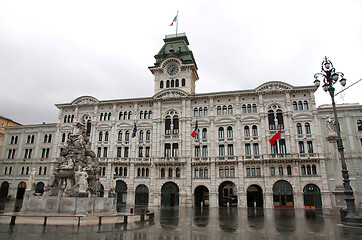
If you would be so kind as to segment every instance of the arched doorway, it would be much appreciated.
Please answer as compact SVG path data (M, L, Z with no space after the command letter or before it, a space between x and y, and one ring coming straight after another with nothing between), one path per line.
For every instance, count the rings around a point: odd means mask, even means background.
M247 206L250 207L263 207L264 203L263 202L263 192L260 186L254 184L254 185L249 186L247 190Z
M179 204L179 189L177 185L175 183L171 182L167 182L162 186L161 193L161 206L178 206Z
M209 191L207 187L203 186L199 186L195 188L194 193L194 206L197 207L209 206Z
M42 195L44 192L44 186L45 186L43 182L38 182L36 185L35 189L35 193L38 193Z
M293 194L293 189L290 183L284 180L280 180L276 182L273 187L273 197L274 207L278 208L293 207L294 207Z
M322 208L322 202L320 190L318 186L314 184L309 184L305 186L303 190L304 194L304 204L306 208Z
M15 204L14 209L15 212L19 212L21 209L23 201L23 199L25 192L27 186L25 182L20 182L18 186L17 194L16 196L16 200Z
M147 186L142 184L140 185L138 185L135 192L135 205L141 205L146 206L148 205L149 197L149 191Z
M9 183L6 181L5 181L1 184L0 191L0 213L2 213L4 211L5 207L5 203L8 195L9 187Z
M226 182L221 183L219 187L218 194L219 192L219 206L228 206L226 205L233 206L237 206L238 201L237 200L237 192L236 185L232 182L228 181L224 181Z
M117 180L116 182L116 186L115 191L117 195L117 211L121 207L125 205L127 200L127 186L125 182L121 180Z

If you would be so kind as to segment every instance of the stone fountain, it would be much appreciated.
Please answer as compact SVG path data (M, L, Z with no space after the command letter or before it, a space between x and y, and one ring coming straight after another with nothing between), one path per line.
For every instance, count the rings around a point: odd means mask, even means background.
M91 144L86 134L86 130L83 124L78 122L76 125L78 129L77 133L70 134L68 139L66 148L62 150L49 180L49 184L46 188L43 196L32 196L33 189L28 189L25 195L22 210L26 212L32 211L41 212L74 213L112 212L116 210L116 202L114 198L105 198L99 197L100 183L98 173L98 160L95 154L91 149Z

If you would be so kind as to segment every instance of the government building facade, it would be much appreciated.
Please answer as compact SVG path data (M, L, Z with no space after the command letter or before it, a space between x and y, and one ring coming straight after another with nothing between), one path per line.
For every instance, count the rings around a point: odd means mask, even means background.
M197 65L185 34L166 36L162 47L155 57L155 64L149 68L154 77L154 95L146 98L122 99L101 101L91 96L82 96L69 103L57 104L59 115L58 123L11 127L7 129L0 158L1 162L0 169L1 197L11 195L20 201L25 190L29 172L36 168L36 192L43 193L61 150L66 147L69 134L77 130L75 123L80 121L86 128L94 151L99 159L99 173L100 177L99 196L116 198L118 206L135 206L140 205L153 207L164 206L208 207L228 206L278 208L331 208L333 199L326 167L328 159L323 149L323 137L314 96L316 86L293 86L287 83L275 81L265 83L253 89L196 94L195 84L198 80ZM274 146L268 141L274 137ZM194 131L198 134L194 137L190 135Z

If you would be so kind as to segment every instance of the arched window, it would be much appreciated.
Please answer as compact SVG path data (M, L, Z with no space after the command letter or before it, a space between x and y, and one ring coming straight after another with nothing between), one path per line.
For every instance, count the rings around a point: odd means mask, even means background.
M283 114L281 110L279 110L281 109L277 110L277 117L278 125L278 129L284 129L284 125Z
M123 176L123 168L121 166L119 169L119 173L118 174L119 176Z
M171 133L171 118L170 116L166 116L165 121L165 133L166 135L170 135Z
M292 175L292 169L290 165L287 165L287 175L290 176Z
M252 105L253 111L253 113L257 113L257 105L255 104Z
M229 167L225 167L225 177L229 177Z
M208 176L208 168L205 168L204 171L204 177L207 178Z
M246 105L244 103L242 106L242 113L246 113Z
M179 87L179 79L176 79L175 82L175 87Z
M302 165L301 169L303 177L305 174L306 176L306 169L305 165Z
M131 119L132 113L130 110L128 113L128 119Z
M281 165L279 165L279 176L283 176L283 166Z
M254 125L252 127L252 134L254 137L258 136L258 132L257 127L258 126Z
M260 166L257 166L256 171L256 176L260 177L261 175L261 170Z
M178 134L179 132L179 119L177 115L176 115L174 116L173 117L173 134Z
M171 87L174 87L174 80L171 80Z
M101 132L99 132L99 141L102 141L103 135L103 133Z
M149 115L148 119L152 119L152 111L149 111Z
M118 134L118 141L122 141L122 131L119 131Z
M48 135L46 133L44 136L44 142L45 144L48 140Z
M148 111L144 111L144 119L148 119Z
M230 177L235 177L235 169L232 165L230 168Z
M123 117L124 120L128 119L128 112L125 111Z
M308 163L307 168L307 175L311 175L311 167Z
M62 140L60 141L65 142L66 137L66 133L63 133L62 136Z
M124 167L123 173L125 173L122 175L126 177L127 175L127 167Z
M201 106L199 109L199 116L202 116L203 108Z
M208 116L208 111L207 107L204 107L204 116Z
M251 104L248 104L247 107L247 112L250 113L252 112L251 108Z
M163 88L164 86L164 82L162 81L160 81L160 88Z
M312 167L312 173L313 175L317 175L317 170L316 165L313 164Z
M362 129L362 120L357 120L357 127L358 131L361 131Z
M146 177L149 177L149 168L146 168Z
M207 138L207 130L208 129L204 128L202 130L202 138L205 139Z
M176 170L176 178L180 178L180 176L181 172L179 167L177 167Z
M307 110L309 109L308 103L305 99L304 104L304 109Z
M296 101L293 101L293 110L298 110L298 106Z
M229 105L228 108L228 114L233 114L233 109L232 105Z
M204 176L203 172L203 168L200 168L199 174L200 178L203 178Z
M224 138L224 128L223 127L219 127L218 132L218 138Z
M121 120L123 116L123 112L119 112L119 120Z
M302 101L298 101L298 108L299 110L303 110L303 105Z
M217 106L217 115L221 115L221 106Z
M109 135L108 131L107 130L105 133L105 140L107 143Z
M182 86L185 86L186 84L184 77L181 81L182 81Z
M169 88L170 86L170 81L168 79L166 82L166 88Z
M224 177L224 171L223 167L220 167L219 170L219 177Z
M228 127L227 128L227 138L232 138L233 136L233 130L231 126L230 126Z
M111 116L111 111L108 115L108 120L110 120Z
M149 141L150 139L151 134L150 130L147 130L146 133L146 141Z
M143 140L144 131L143 133L142 129L139 133L139 140Z
M298 135L302 135L303 134L302 125L299 123L298 122L296 126L297 128L297 133Z
M224 105L222 108L222 114L225 115L227 114L227 106Z
M139 118L139 119L143 119L143 111L140 111Z
M311 130L310 125L309 123L305 123L305 128L306 134L311 134Z
M249 177L251 176L251 173L249 165L246 169L246 176Z
M168 170L168 177L173 177L173 170L174 169L170 168Z
M129 131L126 131L125 136L125 141L129 141L129 137L130 135Z
M195 169L195 178L198 178L199 176L199 171L197 167Z
M244 129L244 136L246 137L250 137L250 131L249 126L245 126Z
M194 110L194 117L197 117L198 115L198 108L195 107Z
M268 112L268 118L269 126L269 130L274 130L276 129L275 122L274 112L271 110L269 111Z

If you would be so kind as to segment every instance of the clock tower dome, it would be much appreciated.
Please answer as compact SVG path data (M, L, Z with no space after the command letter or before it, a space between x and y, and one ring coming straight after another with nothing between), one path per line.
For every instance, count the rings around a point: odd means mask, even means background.
M190 94L195 94L195 82L198 80L197 67L192 51L188 47L189 43L185 33L178 33L180 34L166 35L164 40L164 44L158 54L154 56L156 61L153 66L149 67L154 76L154 94L164 91L178 89Z

